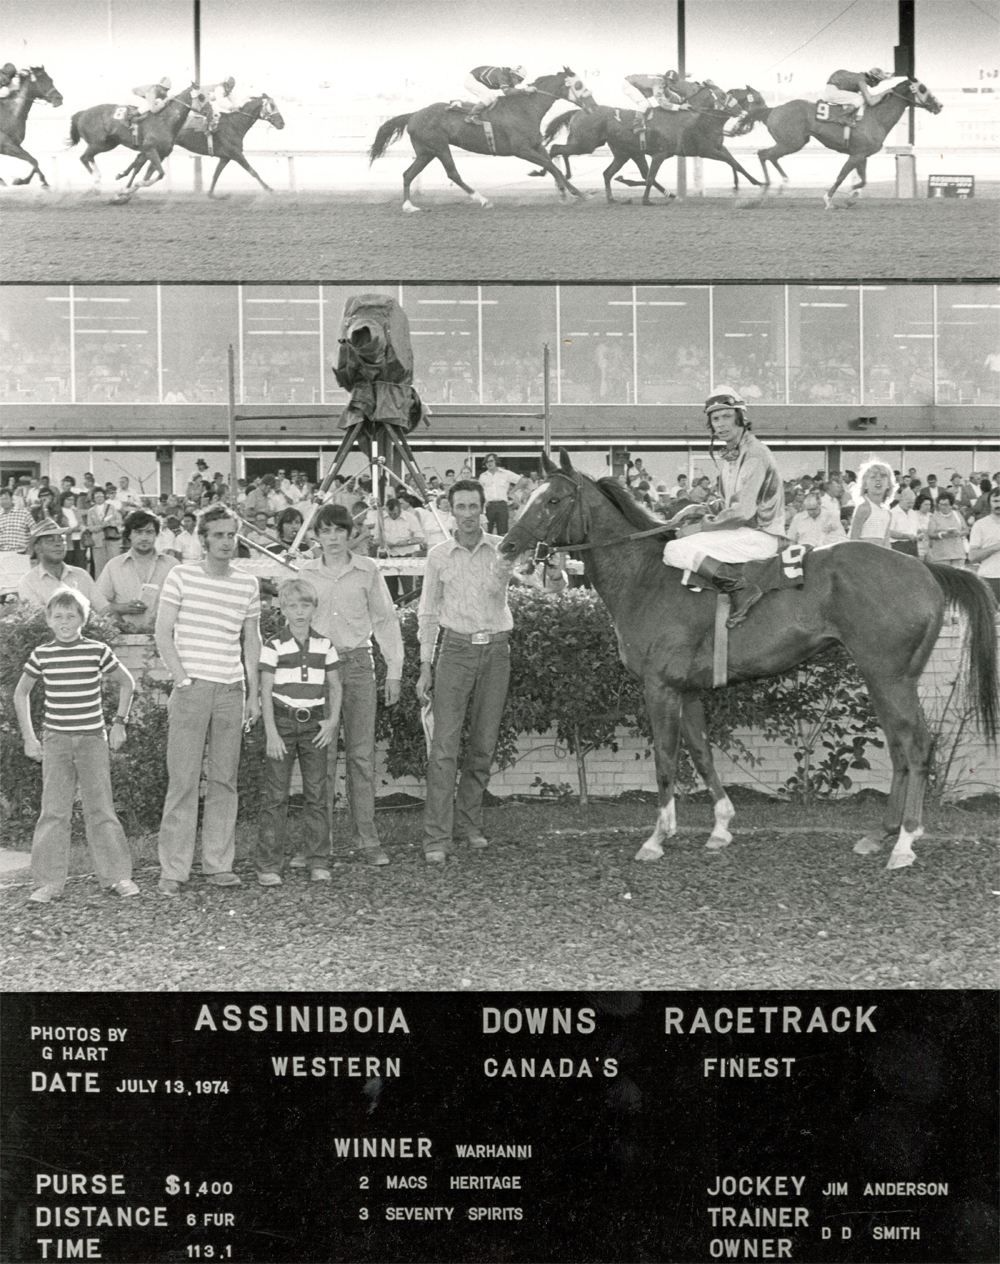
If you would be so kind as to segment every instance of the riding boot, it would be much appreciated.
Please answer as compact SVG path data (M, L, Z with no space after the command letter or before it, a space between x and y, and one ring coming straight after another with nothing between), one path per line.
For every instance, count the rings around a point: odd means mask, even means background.
M763 595L759 587L748 582L741 566L721 562L713 558L705 557L694 573L700 577L709 581L718 591L728 594L731 599L731 611L726 625L732 628L743 622L749 611Z
M482 121L482 117L488 107L485 103L477 103L471 107L465 117L464 121L474 124L480 124Z

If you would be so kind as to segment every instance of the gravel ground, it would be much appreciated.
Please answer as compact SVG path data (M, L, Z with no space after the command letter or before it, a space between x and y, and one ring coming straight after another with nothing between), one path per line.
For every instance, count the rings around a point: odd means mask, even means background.
M831 805L807 811L787 804L741 807L735 843L724 853L705 852L710 812L703 803L680 803L680 835L660 863L639 865L632 858L650 825L652 810L644 804L519 805L508 803L487 811L488 852L464 852L439 869L421 859L419 810L380 814L381 828L393 865L376 870L339 851L330 886L309 883L303 870L288 871L282 888L260 889L246 859L249 835L240 838L236 867L245 885L221 890L195 877L177 901L156 894L155 839L136 844L139 898L123 901L101 894L93 878L72 879L62 900L45 907L28 903L25 884L0 890L6 932L2 986L9 990L362 990L391 989L984 988L997 986L996 869L998 850L996 815L949 810L932 815L914 867L888 874L879 858L854 856L850 845L875 816L872 805ZM74 848L74 870L86 869L86 849Z
M311 194L237 195L214 203L189 195L143 192L125 206L111 206L105 197L73 193L25 197L22 192L2 197L5 243L2 279L9 282L251 281L260 283L298 281L637 281L915 279L953 280L995 276L999 201L868 199L849 209L826 214L818 197L773 197L763 205L757 196L697 199L642 208L636 196L610 209L599 195L564 207L550 194L497 196L492 210L480 211L459 194L434 191L421 199L429 214L403 215L397 197Z

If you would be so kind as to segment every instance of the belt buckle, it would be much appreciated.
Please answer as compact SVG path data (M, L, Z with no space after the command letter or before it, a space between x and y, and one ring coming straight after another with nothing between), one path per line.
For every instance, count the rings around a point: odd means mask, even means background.
M486 632L479 632L471 635L471 643L475 645L485 645L490 643L491 635Z
M301 723L305 723L313 718L313 712L311 708L303 707L295 708L294 716L297 722Z

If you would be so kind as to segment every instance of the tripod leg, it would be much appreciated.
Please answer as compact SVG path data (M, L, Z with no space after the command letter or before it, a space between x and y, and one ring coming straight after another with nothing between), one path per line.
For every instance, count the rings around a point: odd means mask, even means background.
M334 461L319 490L321 496L325 496L358 439L365 423L361 421L351 426L344 436L335 456ZM296 553L320 506L313 501L303 516L303 522L291 546L291 553Z

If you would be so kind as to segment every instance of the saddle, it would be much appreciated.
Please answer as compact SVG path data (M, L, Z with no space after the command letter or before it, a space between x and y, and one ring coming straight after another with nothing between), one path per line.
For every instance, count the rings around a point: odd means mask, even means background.
M747 583L757 587L762 594L777 590L803 587L805 580L805 556L812 546L793 544L771 558L741 564ZM731 605L730 594L719 592L717 598L714 631L713 658L713 688L724 687L728 682L728 652L729 632L728 621ZM694 592L699 588L689 584Z

